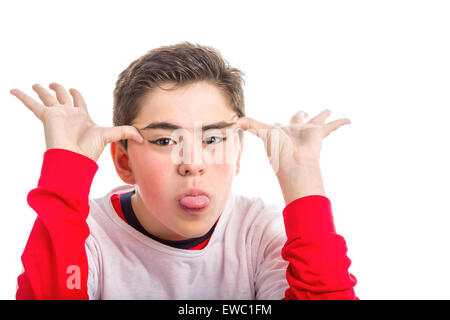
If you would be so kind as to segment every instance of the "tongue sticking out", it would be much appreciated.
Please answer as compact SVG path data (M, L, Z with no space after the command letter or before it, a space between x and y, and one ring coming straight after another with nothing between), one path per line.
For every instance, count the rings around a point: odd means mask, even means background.
M184 197L179 201L181 205L186 207L188 208L192 208L196 209L206 207L209 203L209 199L208 197L203 195L198 195L200 196L186 196Z

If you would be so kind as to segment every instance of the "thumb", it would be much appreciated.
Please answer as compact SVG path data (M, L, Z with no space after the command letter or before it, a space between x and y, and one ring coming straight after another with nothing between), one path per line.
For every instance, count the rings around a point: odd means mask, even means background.
M135 141L138 143L143 143L144 139L143 138L135 127L131 126L123 125L125 126L119 126L104 128L103 134L103 138L105 142L105 144L122 140L126 140L130 139Z

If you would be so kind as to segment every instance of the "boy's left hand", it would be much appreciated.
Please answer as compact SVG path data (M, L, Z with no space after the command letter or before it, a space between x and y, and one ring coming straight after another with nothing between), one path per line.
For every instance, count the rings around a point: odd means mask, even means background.
M299 111L293 115L288 125L284 125L276 124L272 125L260 122L248 117L243 117L238 119L237 124L241 129L251 132L263 140L267 155L280 183L284 194L301 194L300 190L291 190L294 189L305 189L307 184L319 184L319 181L308 181L309 178L317 180L322 177L314 177L314 168L320 176L319 164L322 140L334 131L343 125L351 123L349 119L344 118L325 123L331 112L330 110L326 109L304 124L304 119L308 116L305 112Z

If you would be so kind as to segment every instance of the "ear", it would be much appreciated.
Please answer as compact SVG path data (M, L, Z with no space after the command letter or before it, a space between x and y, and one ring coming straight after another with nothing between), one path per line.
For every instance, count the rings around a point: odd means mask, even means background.
M129 158L127 150L125 150L124 146L119 142L112 142L110 148L112 158L116 171L123 182L132 185L136 183L133 172L129 164Z

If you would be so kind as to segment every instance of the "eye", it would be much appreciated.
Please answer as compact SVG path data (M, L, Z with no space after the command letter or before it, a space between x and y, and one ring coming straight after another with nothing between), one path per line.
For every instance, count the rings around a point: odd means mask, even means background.
M149 140L149 142L157 145L163 146L167 146L173 143L169 143L171 142L175 143L175 141L169 138L162 138L152 141Z
M204 143L209 144L213 144L222 142L226 140L226 137L213 136L206 138L204 141ZM213 143L210 143L211 142Z
M170 138L162 138L152 141L149 140L150 143L155 144L161 146L168 146L176 143L177 142ZM210 144L216 144L222 142L226 140L226 137L214 136L210 136L212 137L205 138L203 141L203 143Z

